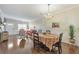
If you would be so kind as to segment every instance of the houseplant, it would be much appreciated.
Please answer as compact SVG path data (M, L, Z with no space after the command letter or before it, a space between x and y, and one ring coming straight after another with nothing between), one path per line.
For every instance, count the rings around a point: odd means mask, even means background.
M70 24L69 29L70 41L71 43L75 43L74 34L74 27L75 26L71 25Z

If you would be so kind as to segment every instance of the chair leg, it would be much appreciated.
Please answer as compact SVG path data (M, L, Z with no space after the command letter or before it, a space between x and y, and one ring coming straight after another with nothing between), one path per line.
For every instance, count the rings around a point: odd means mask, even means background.
M35 47L35 41L34 43L34 49Z
M58 47L59 54L63 53L62 52L62 48L60 47L62 46Z
M62 54L62 47L60 51L61 51Z
M58 47L58 51L60 55L60 47Z

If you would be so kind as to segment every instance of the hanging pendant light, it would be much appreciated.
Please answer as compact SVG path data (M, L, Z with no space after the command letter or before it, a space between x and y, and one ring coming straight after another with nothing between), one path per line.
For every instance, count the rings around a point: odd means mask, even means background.
M43 15L44 19L48 19L49 20L53 18L54 16L51 15L50 10L50 5L52 4L48 4L47 7L47 13L41 13L39 14Z
M50 5L52 4L48 4L48 11L47 15L48 13L47 18L49 20L53 18L53 17L50 13Z

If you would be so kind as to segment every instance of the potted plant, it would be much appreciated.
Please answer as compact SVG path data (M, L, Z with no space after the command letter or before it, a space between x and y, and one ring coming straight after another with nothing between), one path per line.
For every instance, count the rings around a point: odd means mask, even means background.
M70 33L69 34L70 36L70 41L71 43L75 43L74 34L74 27L75 26L71 25L69 27L70 31L69 29Z

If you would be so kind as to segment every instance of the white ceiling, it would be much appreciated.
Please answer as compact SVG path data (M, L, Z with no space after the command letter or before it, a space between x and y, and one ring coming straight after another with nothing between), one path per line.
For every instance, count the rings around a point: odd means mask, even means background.
M47 11L47 7L48 9L47 4L0 4L0 8L4 13L6 15L18 18L21 18L27 20L37 20L42 19L42 16L44 16L39 13L46 13ZM72 5L66 4L57 4L55 5L51 4L50 9L50 10L53 14L54 11L54 13L60 10L61 10L73 7L78 6L79 6L79 5L74 5L70 4Z

